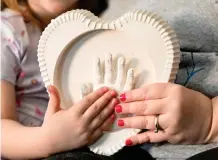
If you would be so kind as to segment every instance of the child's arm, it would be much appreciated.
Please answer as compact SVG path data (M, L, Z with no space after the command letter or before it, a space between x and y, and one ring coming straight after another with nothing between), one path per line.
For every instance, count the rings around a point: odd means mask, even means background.
M113 122L115 117L113 113L115 105L119 103L115 97L117 92L112 91L105 87L99 89L89 94L72 107L67 110L61 110L60 105L60 98L57 90L53 87L49 87L48 90L50 94L50 98L44 120L42 127L25 127L16 122L15 101L15 93L13 85L5 81L1 81L2 88L1 91L2 120L1 118L2 126L2 155L11 159L32 159L46 157L52 154L59 152L75 149L92 143L102 135L104 130L108 130Z
M14 159L22 159L37 158L44 157L48 156L48 146L46 142L46 140L42 134L41 129L41 127L26 127L17 122L17 115L15 106L15 93L14 86L8 82L3 80L1 80L1 107L2 111L1 112L2 134L2 156L7 158Z

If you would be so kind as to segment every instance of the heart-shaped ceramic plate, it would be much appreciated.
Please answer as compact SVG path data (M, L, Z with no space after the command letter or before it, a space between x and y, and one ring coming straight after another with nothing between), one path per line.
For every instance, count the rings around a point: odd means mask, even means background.
M46 87L52 84L58 88L61 95L61 102L66 109L80 99L80 86L84 83L92 83L93 77L92 71L93 59L98 57L104 61L104 54L108 52L112 54L115 59L119 56L125 57L129 68L134 68L137 79L135 86L137 88L145 84L157 82L172 82L175 80L180 59L180 47L175 33L167 23L160 17L153 13L142 10L135 10L127 13L115 20L111 21L102 20L85 10L74 10L65 13L53 20L44 31L40 39L38 47L38 58L41 74ZM136 129L121 129L104 134L97 142L90 146L90 149L96 153L106 155L112 155L124 146L126 138L136 134L140 131Z

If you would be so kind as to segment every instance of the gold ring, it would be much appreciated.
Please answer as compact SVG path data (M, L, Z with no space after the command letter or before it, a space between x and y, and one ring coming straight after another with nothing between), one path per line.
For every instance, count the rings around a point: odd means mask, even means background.
M161 128L159 124L159 116L158 114L155 118L155 128L154 132L157 133L158 133L159 130L161 130Z

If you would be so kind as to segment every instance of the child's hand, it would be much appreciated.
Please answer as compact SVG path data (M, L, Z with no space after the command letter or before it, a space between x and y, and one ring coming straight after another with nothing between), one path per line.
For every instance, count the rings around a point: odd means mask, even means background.
M50 87L48 90L50 94L50 99L42 128L43 133L45 136L49 149L49 154L68 150L78 148L85 145L92 143L96 140L102 135L103 131L108 129L109 125L110 127L116 117L113 113L115 104L118 104L118 99L114 98L116 95L115 91L110 90L105 87L99 89L93 92L85 97L76 104L70 108L66 110L60 110L60 100L58 92L54 87Z

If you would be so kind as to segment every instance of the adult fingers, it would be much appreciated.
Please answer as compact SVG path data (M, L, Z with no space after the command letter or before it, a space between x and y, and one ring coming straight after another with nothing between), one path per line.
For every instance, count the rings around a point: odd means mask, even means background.
M118 104L115 108L116 113L121 114L126 114L143 115L156 115L165 113L166 111L167 106L166 105L165 99L160 99L156 100L146 100L133 102L127 103Z
M139 144L148 143L148 142L153 143L155 143L167 141L167 136L164 131L160 131L157 133L156 133L152 131L146 131L146 132L138 134L138 135L133 136L129 138L125 141L126 146L131 146Z
M123 102L128 102L139 101L151 99L161 99L166 97L170 87L172 87L173 84L169 83L154 83L156 84L151 84L144 87L133 90L127 91L120 95L120 100Z
M155 120L156 116L132 116L134 117L129 117L123 118L118 120L117 125L120 127L124 128L128 128L145 129L154 130L155 128ZM158 121L159 125L162 129L166 129L168 125L167 116L163 115L159 115L159 117Z

